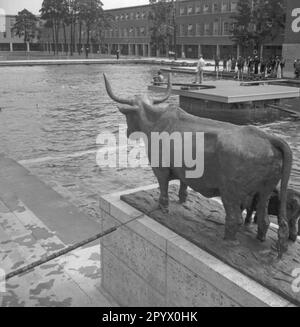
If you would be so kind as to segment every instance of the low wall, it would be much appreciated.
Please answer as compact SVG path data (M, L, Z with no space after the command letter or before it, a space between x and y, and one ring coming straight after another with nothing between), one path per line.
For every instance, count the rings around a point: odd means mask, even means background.
M100 203L103 230L126 223L114 233L105 237L101 240L102 252L101 258L102 266L102 286L120 306L172 306L195 307L210 306L217 307L240 306L292 306L291 303L211 255L131 206L120 200L120 196L137 192L151 190L158 185L151 186L105 196L101 198Z

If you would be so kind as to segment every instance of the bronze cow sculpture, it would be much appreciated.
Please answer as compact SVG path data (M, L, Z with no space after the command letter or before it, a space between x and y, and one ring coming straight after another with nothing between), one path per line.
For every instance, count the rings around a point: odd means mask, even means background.
M289 188L287 191L287 219L289 226L289 239L295 242L297 240L297 236L300 235L300 192ZM273 215L278 217L279 213L280 203L280 191L276 188L272 193L269 201L268 208L268 214ZM254 211L256 211L257 197L255 197L251 205L247 210L247 215L245 220L245 224L250 224L252 221L252 216ZM257 215L254 216L254 222L257 223Z
M280 138L268 134L254 127L248 126L238 126L228 123L197 117L187 113L177 106L171 104L158 106L170 97L172 90L171 82L169 77L167 92L164 96L151 99L147 96L136 96L130 99L122 98L114 94L106 76L104 75L106 90L111 99L123 105L119 107L120 112L125 115L128 127L128 137L135 132L142 132L151 141L151 134L155 132L180 133L204 133L204 173L201 178L186 178L187 166L176 167L172 158L174 150L174 144L171 153L170 167L161 166L152 168L160 187L159 205L162 210L168 210L168 185L171 180L180 180L179 200L185 202L187 195L187 188L190 187L204 196L210 198L220 196L222 200L226 214L225 231L225 240L237 242L236 235L243 221L241 208L249 208L255 195L258 197L257 205L258 225L257 238L264 242L270 223L267 213L268 200L271 194L281 179L281 203L279 215L278 246L279 256L288 248L289 229L286 217L286 200L287 188L292 166L292 153L288 144ZM151 164L151 146L147 146L148 156ZM153 151L162 152L161 147ZM193 142L193 152L197 151Z

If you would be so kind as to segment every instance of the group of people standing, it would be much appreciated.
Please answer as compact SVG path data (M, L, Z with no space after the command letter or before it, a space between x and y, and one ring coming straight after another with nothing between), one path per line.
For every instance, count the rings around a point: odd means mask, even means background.
M250 56L246 58L241 56L237 58L230 56L227 58L223 58L222 62L223 66L223 71L232 72L237 72L236 78L240 79L246 72L248 77L254 75L259 75L263 77L267 77L270 76L276 78L283 78L283 72L285 65L285 60L278 56L272 57L267 60L264 58L260 58L256 55L254 56ZM217 56L215 59L215 70L219 70L220 64L220 60Z

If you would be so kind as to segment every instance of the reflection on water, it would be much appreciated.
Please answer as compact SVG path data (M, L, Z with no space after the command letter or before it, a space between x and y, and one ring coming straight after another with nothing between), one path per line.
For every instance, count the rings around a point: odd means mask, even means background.
M59 191L63 187L63 194L78 202L81 198L84 207L88 193L94 202L96 194L109 192L156 181L149 169L125 169L103 170L96 166L95 155L91 150L96 149L96 138L99 133L104 131L117 132L120 123L125 124L125 119L119 112L116 106L108 97L104 88L103 72L109 76L114 88L122 97L147 92L147 86L153 75L159 68L140 65L97 65L91 66L80 65L76 66L65 66L1 68L0 96L0 151L13 158L21 160L45 157L45 161L28 161L27 167ZM280 136L287 140L293 149L295 158L293 170L292 184L300 190L300 128L299 122L283 122L270 125L262 128ZM82 155L75 157L66 157L66 155L82 151ZM46 160L51 156L60 157L57 161ZM187 75L186 80L191 81L192 77ZM169 101L178 102L175 97Z

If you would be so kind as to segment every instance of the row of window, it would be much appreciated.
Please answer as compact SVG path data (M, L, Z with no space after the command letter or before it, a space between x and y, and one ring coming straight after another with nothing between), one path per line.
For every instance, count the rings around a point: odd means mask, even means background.
M231 1L225 0L220 3L216 2L213 3L209 2L198 2L193 4L185 5L179 5L179 15L181 16L186 15L190 15L204 13L236 12L237 8L237 0ZM114 21L138 20L142 20L147 18L147 13L144 11L140 12L122 13L114 15Z
M117 29L113 29L107 30L104 32L106 38L121 37L143 37L147 35L147 28L145 27L130 27L132 28Z
M216 3L218 2L210 3L200 3L185 5L186 6L181 5L179 8L179 14L180 16L187 15L191 15L195 14L206 13L235 12L237 11L237 0L233 1L222 1L222 3Z
M132 12L130 13L118 14L114 16L115 21L132 20L142 20L146 18L147 16L146 12L135 12L137 13Z
M222 23L222 24L218 21L211 23L203 23L193 24L183 25L179 25L179 36L183 37L186 36L206 36L211 35L216 36L221 35L225 36L226 35L230 35L233 27L233 23L225 22Z
M179 37L190 36L200 36L215 35L213 36L221 35L225 36L226 35L230 35L234 24L227 22L222 22L216 21L212 23L203 23L183 25L179 25ZM148 35L148 31L146 27L130 27L132 28L115 29L105 30L105 38L111 38L132 37L144 37Z

